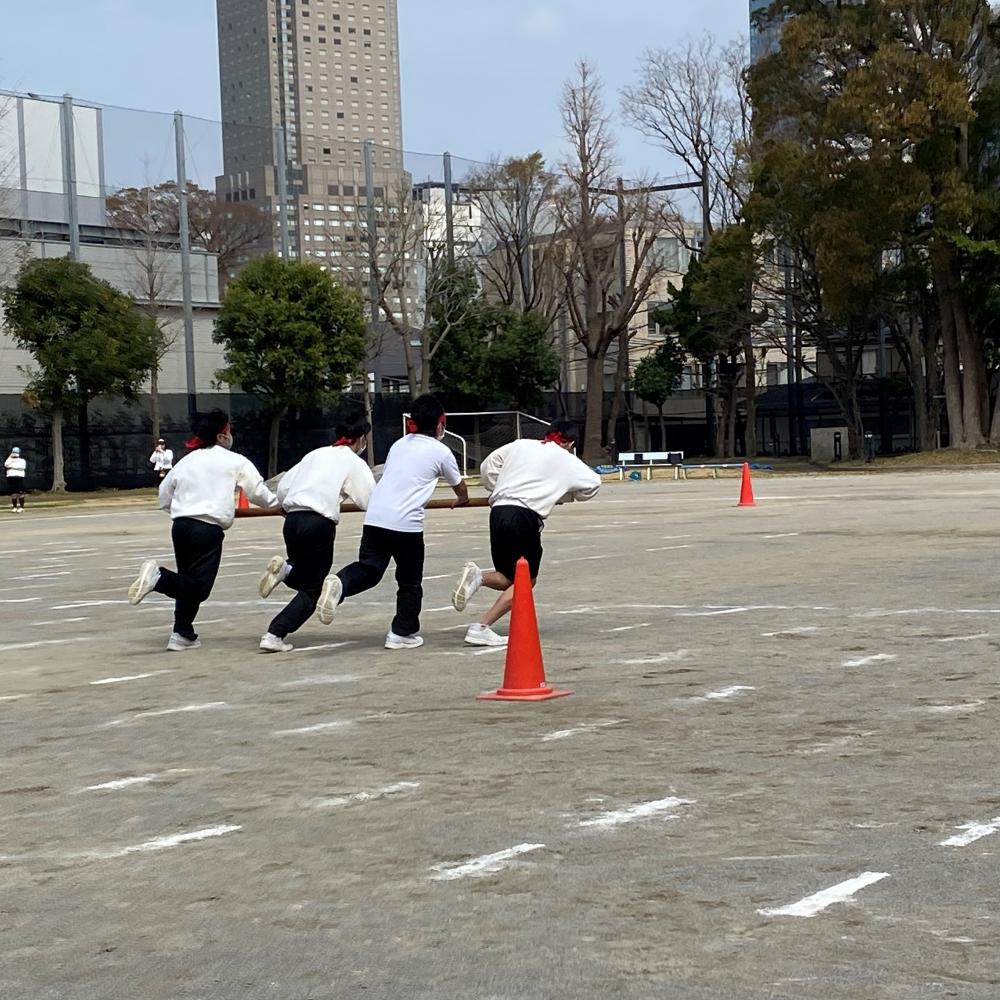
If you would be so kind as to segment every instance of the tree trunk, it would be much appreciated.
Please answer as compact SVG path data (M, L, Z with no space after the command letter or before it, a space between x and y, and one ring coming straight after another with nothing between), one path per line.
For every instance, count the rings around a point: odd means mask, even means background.
M370 469L374 469L376 464L375 455L375 432L373 398L367 373L365 373L363 380L363 397L365 418L370 428L368 435L368 444L366 450L367 463Z
M989 441L993 444L1000 444L1000 387L998 390L994 404L989 435Z
M963 415L966 447L976 447L984 443L986 435L986 399L988 395L983 353L970 324L968 313L964 302L956 293L953 304L957 339L962 361Z
M928 375L933 358L928 359L925 349L925 337L920 317L911 312L909 318L906 339L909 358L909 369L908 374L914 401L914 415L916 446L918 451L925 451L934 449L934 433L930 421L928 382Z
M418 392L422 394L430 392L431 368L431 359L425 343L421 353L420 379L419 381Z
M965 447L965 436L961 377L958 348L952 311L942 303L941 316L945 400L949 426L949 447L956 448Z
M659 415L660 437L660 451L667 451L666 434L666 428L663 410L663 404L661 403L658 407Z
M83 401L78 407L78 428L80 477L82 489L87 490L92 488L91 478L90 445L88 401Z
M159 366L158 362L151 371L150 376L150 411L152 427L152 436L154 443L161 437L161 422L160 403L158 385Z
M860 460L864 455L864 429L860 406L858 401L856 381L852 380L841 391L835 393L848 429L848 455L851 460Z
M617 440L617 426L622 407L624 388L628 375L629 341L628 332L623 331L618 338L618 351L614 384L614 393L605 436L609 450L614 458L620 449Z
M746 403L745 454L746 459L757 458L756 395L756 359L753 348L752 331L748 330L745 336L744 352L745 364L745 399Z
M66 485L64 469L64 458L63 437L64 415L61 407L55 407L52 412L52 450L53 472L52 493L62 493L66 491Z
M731 385L728 405L727 450L726 455L733 458L736 454L736 439L737 407L738 388L735 379Z
M278 452L281 421L287 413L287 407L273 411L270 424L268 455L267 466L268 470L267 479L273 478L278 473Z
M604 369L604 353L597 356L587 355L587 378L583 458L590 465L600 464L606 457L601 438L604 391L603 381Z

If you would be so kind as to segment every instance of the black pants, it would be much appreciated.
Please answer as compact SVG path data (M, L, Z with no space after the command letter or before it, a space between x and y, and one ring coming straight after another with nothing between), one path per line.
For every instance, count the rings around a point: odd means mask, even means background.
M172 536L177 572L161 567L159 580L153 589L175 600L174 632L187 639L193 640L198 638L192 626L201 604L210 596L220 565L225 531L221 527L191 518L178 518L173 521Z
M12 509L19 508L24 508L25 493L23 480L18 477L8 477L8 485L10 490Z
M294 567L283 582L297 593L291 601L272 621L267 630L272 634L282 638L298 630L314 613L324 582L332 566L336 526L334 522L320 514L310 511L294 511L285 516L283 531L288 562Z
M391 560L396 562L397 602L396 613L390 630L398 636L410 636L419 633L419 618L422 602L422 578L425 548L423 532L402 532L366 525L363 530L358 560L337 573L343 585L343 599L371 589L381 581Z

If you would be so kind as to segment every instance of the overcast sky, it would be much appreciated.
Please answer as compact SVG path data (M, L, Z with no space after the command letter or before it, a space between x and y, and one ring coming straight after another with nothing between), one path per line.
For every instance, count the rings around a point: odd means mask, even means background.
M585 56L596 64L614 106L621 87L633 78L637 62L646 46L670 46L709 30L724 41L747 33L748 0L439 0L398 0L400 14L404 139L406 149L421 152L449 150L455 155L484 160L494 153L520 154L539 149L555 159L561 146L558 104L561 87L578 58ZM79 99L218 119L220 113L214 1L210 0L41 0L17 3L3 2L0 41L0 87L43 94L71 93ZM665 173L659 153L623 126L619 130L626 173Z

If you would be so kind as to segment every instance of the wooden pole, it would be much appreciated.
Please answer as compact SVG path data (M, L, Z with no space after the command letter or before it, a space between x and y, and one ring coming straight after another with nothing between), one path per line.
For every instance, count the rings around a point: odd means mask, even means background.
M237 509L234 514L237 519L258 517L279 516L285 512L280 508L266 508L252 507L243 509ZM433 510L442 509L451 509L455 502L451 499L443 498L429 500L425 509ZM472 497L466 506L476 508L488 507L489 503L489 497ZM351 503L343 503L340 509L342 513L359 513L362 509Z

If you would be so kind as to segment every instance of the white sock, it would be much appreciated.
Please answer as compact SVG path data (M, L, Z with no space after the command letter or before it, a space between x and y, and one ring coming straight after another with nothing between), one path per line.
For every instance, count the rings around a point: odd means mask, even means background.
M291 572L293 568L292 564L287 561L285 561L279 574L279 581L284 581Z

